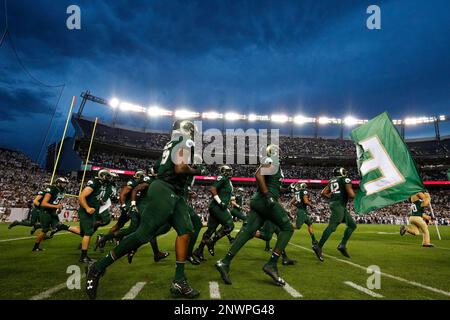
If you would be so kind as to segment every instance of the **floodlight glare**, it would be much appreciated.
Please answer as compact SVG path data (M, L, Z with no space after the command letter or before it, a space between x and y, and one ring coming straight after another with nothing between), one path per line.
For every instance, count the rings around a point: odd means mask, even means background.
M359 121L355 118L351 116L347 116L344 120L344 124L348 126L352 126L357 124L358 122Z
M234 121L239 119L240 117L240 115L236 113L233 113L229 112L231 113L226 113L225 115L225 119L229 121Z
M257 119L257 115L255 114L249 114L248 117L248 121L256 121Z
M163 109L162 109L157 106L150 106L147 110L148 115L151 117L157 117L163 115L164 111Z
M144 112L147 110L141 106L132 104L127 102L121 102L120 105L120 110L125 111L140 112Z
M120 102L117 98L113 98L109 101L109 105L113 108L117 108L115 107L119 106Z
M280 114L276 114L271 116L271 120L274 122L283 123L287 122L289 119L287 115Z
M202 118L207 119L215 119L222 118L222 114L215 112L206 112L202 113Z
M304 116L300 115L298 115L294 117L294 123L299 124L303 124L307 122L307 120Z
M198 117L199 115L199 113L186 110L178 110L176 111L175 112L175 117L180 118L191 118Z
M328 124L330 120L329 119L328 117L319 117L318 122L320 124Z

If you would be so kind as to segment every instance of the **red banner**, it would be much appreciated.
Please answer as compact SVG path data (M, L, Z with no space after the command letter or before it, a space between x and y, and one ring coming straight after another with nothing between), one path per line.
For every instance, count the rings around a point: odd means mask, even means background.
M284 179L283 182L288 183L303 182L311 184L327 184L329 180L305 179ZM254 182L257 180L253 177L232 177L231 180L238 182ZM450 181L424 181L424 185L450 185ZM119 174L130 175L134 175L135 171L129 170L111 169L107 169L113 172ZM216 180L217 176L195 176L196 180ZM92 171L97 171L104 168L97 166L92 166ZM353 180L351 184L359 185L360 180Z

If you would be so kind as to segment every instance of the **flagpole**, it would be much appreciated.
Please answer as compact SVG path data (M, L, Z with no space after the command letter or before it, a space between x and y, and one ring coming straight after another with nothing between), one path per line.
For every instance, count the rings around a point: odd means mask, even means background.
M50 184L54 183L53 182L56 171L60 156L66 133L68 125L72 112L73 107L75 102L76 97L74 96L73 96L70 109L68 113L64 131L63 132L57 156L54 166L53 172L51 178Z
M90 143L86 159L84 167L82 179L80 187L79 195L81 194L84 182L86 172L88 163L89 162L90 154L94 137L97 123L98 121L98 117L96 117L95 120L93 127Z
M431 201L429 205L434 221L435 219L435 225L437 233L439 240L441 240L441 236L438 228L438 223L436 218L434 214L433 208L431 204Z

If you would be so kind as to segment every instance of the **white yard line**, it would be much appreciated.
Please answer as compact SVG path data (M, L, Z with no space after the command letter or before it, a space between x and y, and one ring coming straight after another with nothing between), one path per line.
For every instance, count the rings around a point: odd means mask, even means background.
M65 288L67 288L67 284L68 283L64 282L60 284L45 291L30 298L30 300L41 300L50 298L53 294ZM82 274L80 279L83 279L85 276L86 275Z
M138 282L129 290L122 299L123 300L134 300L136 297L146 284L146 282Z
M439 289L426 285L413 281L408 280L400 277L383 272L380 272L380 274L386 277L402 282L431 291L437 293L450 297L450 292L449 292ZM365 271L367 270L367 267L354 263L350 261L341 259L327 254L324 254L325 257L328 257L340 262L359 268ZM289 244L310 252L314 252L312 250L302 246L289 242Z
M287 283L282 287L291 295L291 296L295 298L299 298L303 297L302 294L301 294Z
M353 288L366 294L376 298L383 298L383 296L379 294L364 287L358 285L350 281L346 281L343 283Z
M212 281L213 282L209 282L210 298L213 299L221 299L221 295L219 290L219 286L218 282Z

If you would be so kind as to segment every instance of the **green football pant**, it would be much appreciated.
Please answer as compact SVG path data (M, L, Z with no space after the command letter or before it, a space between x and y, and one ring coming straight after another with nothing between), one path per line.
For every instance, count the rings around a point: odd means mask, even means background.
M232 216L240 220L245 221L247 220L247 215L241 210L235 207L230 211Z
M174 228L179 236L193 233L193 228L191 220L189 216L189 211L188 206L184 198L176 195L171 185L161 180L155 180L149 187L146 196L142 201L146 204L141 216L141 220L139 226L136 231L132 233L121 241L119 245L112 250L113 256L117 259L123 256L129 252L136 249L142 245L148 242L156 236L161 227L168 224Z
M94 219L95 221L95 225L98 226L103 226L108 225L111 221L111 215L109 209L108 209L106 210L105 210L101 213L95 213Z
M85 236L92 236L94 233L94 224L95 220L94 217L99 215L98 214L98 208L96 208L96 211L92 214L87 213L87 211L82 207L80 207L78 211L79 222L80 228L80 236L84 237Z
M330 203L331 214L329 222L327 227L324 231L319 242L319 246L322 247L328 239L331 234L336 231L337 228L340 223L345 223L347 227L346 227L343 238L341 242L341 245L345 246L351 235L356 228L356 223L350 214L345 206L339 203Z
M231 258L235 256L248 240L252 239L255 235L257 230L261 229L265 222L270 221L280 229L274 251L275 250L284 251L284 250L292 236L294 231L289 219L288 214L278 202L274 204L272 208L268 205L266 198L256 197L251 200L250 204L251 210L248 216L247 225L243 227L242 232L239 232L230 249L227 255Z
M209 214L207 226L207 230L203 233L202 239L206 241L206 240L210 239L213 233L220 234L220 238L224 236L231 233L234 228L234 223L231 214L227 209L223 209L216 204L212 203L209 208ZM219 225L222 225L221 229L216 232L216 230Z
M260 234L260 238L264 240L269 241L271 240L274 233L278 235L280 232L281 231L280 228L270 221L268 219L259 230Z
M202 223L201 219L191 206L189 206L189 213L193 226L193 233L190 238L187 253L188 256L191 256L196 242L202 227Z
M59 218L56 212L49 212L46 210L40 210L39 217L40 223L41 221L41 226L42 232L47 233L51 229L55 229L60 222L59 223Z
M296 223L295 224L297 229L300 229L303 224L310 226L312 225L312 220L310 216L308 215L306 210L302 209L299 208L297 211Z

